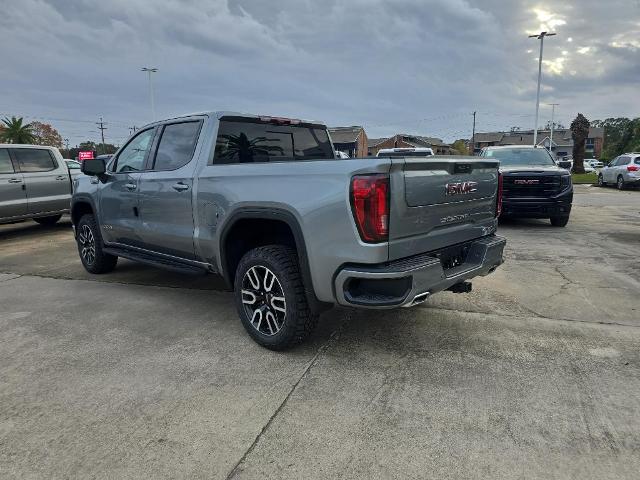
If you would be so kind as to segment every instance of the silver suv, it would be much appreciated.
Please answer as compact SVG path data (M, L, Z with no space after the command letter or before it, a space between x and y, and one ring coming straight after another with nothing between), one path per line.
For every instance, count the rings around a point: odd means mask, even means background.
M615 184L619 190L623 190L628 186L640 186L640 152L624 153L617 157L601 170L598 176L598 185L603 186L610 184Z

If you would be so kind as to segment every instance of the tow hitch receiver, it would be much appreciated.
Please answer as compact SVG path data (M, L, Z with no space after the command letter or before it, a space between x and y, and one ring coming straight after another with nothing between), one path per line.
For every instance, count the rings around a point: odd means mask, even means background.
M449 291L456 293L468 293L472 291L472 283L467 281L464 281L459 283L455 284L447 289Z

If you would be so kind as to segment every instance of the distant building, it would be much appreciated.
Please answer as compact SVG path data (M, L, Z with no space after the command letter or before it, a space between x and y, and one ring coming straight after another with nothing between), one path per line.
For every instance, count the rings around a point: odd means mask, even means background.
M454 154L450 145L445 143L439 138L405 134L397 134L390 138L372 139L378 141L375 143L369 141L368 156L375 156L381 148L410 148L414 147L431 148L436 155L447 155Z
M368 141L366 133L363 127L359 126L351 126L347 127L332 127L328 128L335 150L344 152L352 158L360 158L368 156Z
M489 146L512 145L533 145L534 134L532 129L527 131L494 132L482 133L476 133L474 139L474 154L478 154L482 149ZM573 143L570 129L563 128L559 129L554 129L551 151L557 159L572 155ZM591 127L589 130L589 135L586 141L585 150L585 154L586 158L600 158L602 151L604 139L604 128L600 127ZM542 146L549 149L551 141L551 134L550 130L538 130L537 145Z

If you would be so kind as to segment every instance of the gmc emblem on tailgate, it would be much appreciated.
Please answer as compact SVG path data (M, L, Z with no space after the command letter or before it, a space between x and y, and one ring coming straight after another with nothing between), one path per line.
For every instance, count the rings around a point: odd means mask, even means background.
M539 184L539 180L537 179L515 179L514 182L514 184L523 185L530 185Z
M446 195L450 195L467 194L477 191L476 187L478 184L477 182L470 181L466 182L462 182L450 183L445 185L445 189Z

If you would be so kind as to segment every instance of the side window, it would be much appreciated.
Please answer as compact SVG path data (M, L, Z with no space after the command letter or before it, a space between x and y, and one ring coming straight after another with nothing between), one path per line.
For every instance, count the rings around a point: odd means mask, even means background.
M43 149L24 148L22 149L12 149L13 154L18 163L20 171L24 173L44 172L54 170L57 166L49 150Z
M0 149L0 174L14 173L14 169L7 149Z
M636 165L640 165L640 156L636 157L634 162Z
M113 170L115 172L133 172L143 170L145 159L151 147L155 129L151 128L140 133L130 141L128 145L121 151L116 160Z
M630 157L626 156L623 156L619 157L618 161L616 164L616 166L621 166L626 165L629 163Z
M162 134L156 154L153 169L156 170L173 170L181 167L187 164L193 156L201 123L197 121L165 125Z

